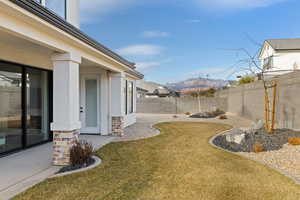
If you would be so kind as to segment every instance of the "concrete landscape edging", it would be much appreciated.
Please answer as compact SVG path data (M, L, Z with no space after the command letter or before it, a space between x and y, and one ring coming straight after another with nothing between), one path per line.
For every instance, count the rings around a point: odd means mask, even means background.
M86 171L90 170L98 166L102 163L102 161L99 157L95 156L92 156L92 157L95 161L96 162L92 165L88 166L88 167L75 170L66 172L53 175L48 178L49 179L54 178L61 177L69 175ZM155 132L155 135L151 136L152 137L143 138L135 139L138 140L145 139L153 137L160 135L160 130L154 127L154 126L159 123L154 123L150 125L150 129Z
M82 172L90 170L98 166L102 163L102 161L99 157L95 156L92 156L92 157L95 161L95 163L87 167L78 169L76 170L66 172L57 174L54 175L49 177L50 178L48 179L53 178L61 177L73 174Z
M218 146L213 143L214 139L219 136L225 133L227 133L233 130L233 127L232 129L224 131L221 131L223 132L217 134L211 138L210 137L209 144L218 149L235 155L251 160L268 167L274 170L287 177L291 179L296 183L294 184L300 184L300 179L294 177L282 170L276 167L269 165L266 163L260 160L248 157L238 153L239 152L233 152Z

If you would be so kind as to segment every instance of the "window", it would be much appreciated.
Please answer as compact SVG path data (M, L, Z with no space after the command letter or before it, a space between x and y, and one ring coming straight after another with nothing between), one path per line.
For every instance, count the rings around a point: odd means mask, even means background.
M7 65L9 64L0 63L0 153L8 152L14 150L18 149L22 147L22 69L18 67Z
M127 114L133 113L133 82L131 81L127 81Z
M124 100L125 107L124 105L125 109L125 115L130 114L134 112L134 85L133 81L125 80L124 89L124 93L125 101Z
M49 9L57 14L63 18L66 19L66 0L45 0L45 6Z
M125 102L124 100L125 104L124 102L125 113L127 116L128 112L128 108L127 110L128 106L128 96L127 98L128 94L127 91L128 85L128 81L126 80L124 80L124 90L123 88L124 94L124 96L125 100L124 98Z
M264 58L263 63L263 67L266 69L271 69L273 66L273 56L269 56L271 57Z

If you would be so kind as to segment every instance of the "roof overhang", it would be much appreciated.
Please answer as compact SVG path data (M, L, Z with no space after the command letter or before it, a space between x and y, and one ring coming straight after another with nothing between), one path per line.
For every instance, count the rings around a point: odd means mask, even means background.
M128 61L119 55L109 49L84 33L74 26L58 16L38 3L34 1L30 0L10 0L10 1L31 13L39 17L49 23L83 42L88 45L99 51L107 56L131 69L135 70L135 64L131 62Z
M138 79L139 80L144 78L144 75L137 71L133 69L131 70L127 70L125 71L126 73L127 74L134 78L134 79Z

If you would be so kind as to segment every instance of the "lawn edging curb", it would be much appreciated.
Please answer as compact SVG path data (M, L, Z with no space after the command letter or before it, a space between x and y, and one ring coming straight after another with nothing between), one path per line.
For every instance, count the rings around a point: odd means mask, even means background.
M95 161L95 163L85 168L83 168L67 172L56 174L52 176L49 177L49 179L54 178L61 177L73 174L82 172L90 170L98 166L102 163L102 161L99 157L95 156L92 156L92 157Z
M233 128L228 130L227 130L217 134L209 139L209 144L218 149L235 155L248 159L268 167L272 169L289 178L293 180L295 184L300 184L300 180L299 179L294 177L287 173L283 170L273 166L269 165L266 163L260 160L248 157L238 153L239 152L233 152L218 146L213 143L214 139L219 136L225 133L229 132L233 130Z

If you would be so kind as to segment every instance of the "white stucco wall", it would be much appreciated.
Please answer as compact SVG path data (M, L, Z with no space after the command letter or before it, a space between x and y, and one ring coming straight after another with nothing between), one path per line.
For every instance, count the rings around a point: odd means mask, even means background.
M273 60L273 64L274 70L295 70L300 69L300 52L283 52L281 53L276 53L274 56Z
M132 114L125 115L124 120L124 126L127 127L134 124L135 122L136 124L136 113L130 113Z

